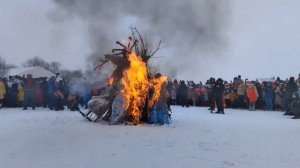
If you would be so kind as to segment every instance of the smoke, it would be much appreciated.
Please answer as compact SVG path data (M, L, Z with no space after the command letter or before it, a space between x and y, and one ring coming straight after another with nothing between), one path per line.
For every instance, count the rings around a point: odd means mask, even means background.
M83 0L54 0L58 7L58 10L63 10L66 14L62 18L71 17L78 18L82 20L87 24L90 37L90 45L92 52L88 58L89 62L94 63L105 54L110 52L114 45L116 40L124 39L124 32L127 31L130 35L130 26L136 27L145 35L149 38L156 40L160 39L168 46L163 51L157 54L164 56L153 61L159 60L163 72L176 77L193 72L189 67L199 67L199 62L203 59L210 58L218 58L227 49L226 34L231 13L230 6L230 0L170 0L143 0ZM208 71L207 66L196 70Z
M70 81L69 85L70 87L70 93L75 94L77 94L81 96L85 96L91 93L91 88L96 88L98 89L106 85L106 75L100 75L93 73L87 73L85 77L84 78L80 78L76 80Z

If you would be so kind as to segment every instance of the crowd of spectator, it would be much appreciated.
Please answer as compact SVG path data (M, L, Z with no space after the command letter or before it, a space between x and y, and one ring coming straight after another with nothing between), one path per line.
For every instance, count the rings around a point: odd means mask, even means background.
M53 76L48 79L43 77L37 78L33 78L31 74L26 75L28 76L11 76L7 79L8 78L2 78L0 82L0 108L5 107L9 108L14 107L23 107L23 110L27 110L30 106L34 111L36 107L40 107L49 108L50 110L54 110L58 111L60 110L64 110L64 105L66 105L67 100L70 95L69 87L66 82L62 79L58 80L57 76Z
M216 79L212 77L203 84L202 82L196 83L192 81L174 80L169 80L166 87L169 94L168 105L179 105L184 107L197 106L209 107L209 109L212 113L217 108L216 113L220 113L224 114L224 108L243 109L256 110L254 109L284 111L286 115L294 115L296 119L300 117L300 103L299 99L300 91L300 73L298 78L291 77L287 80L281 80L279 77L275 80L255 81L243 80L240 75L236 77L230 82L224 81L220 78ZM95 87L83 81L78 89L72 92L68 83L56 76L49 78L34 78L29 74L26 76L19 76L9 77L8 79L4 78L0 81L0 107L23 107L24 111L30 106L33 110L37 107L42 107L57 111L63 110L66 105L71 111L78 110L80 105L84 108L87 108L87 102L94 96L99 95L101 91L99 87Z
M270 110L285 111L285 115L295 115L295 118L299 118L300 108L299 100L300 90L300 73L298 78L291 77L287 80L281 80L279 77L273 80L257 81L259 80L251 81L247 79L243 80L240 75L236 77L230 82L224 81L220 78L219 79L211 78L203 84L202 82L196 83L192 81L175 80L173 81L169 80L167 87L169 94L169 105L179 105L184 107L195 106L207 106L211 112L214 112L215 107L217 107L217 113L224 113L224 108L245 109L253 110L257 109L266 110Z

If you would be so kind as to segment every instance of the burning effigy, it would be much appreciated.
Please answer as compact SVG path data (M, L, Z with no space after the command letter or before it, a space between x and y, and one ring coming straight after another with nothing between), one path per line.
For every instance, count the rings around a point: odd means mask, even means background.
M105 59L94 69L101 71L102 66L108 62L110 62L115 65L115 69L107 82L106 91L103 95L93 97L88 103L88 107L89 111L86 113L79 111L84 117L90 121L105 120L112 124L127 123L135 125L139 124L143 122L148 123L169 124L170 120L170 110L167 105L168 93L166 89L167 77L163 76L159 73L153 74L149 71L148 62L151 57L156 53L160 46L160 42L156 50L152 53L148 52L140 35L141 44L138 45L139 41L133 36L128 38L128 44L125 45L118 41L116 43L123 48L119 49L113 49L111 54L105 55ZM92 115L96 116L96 119L92 119Z

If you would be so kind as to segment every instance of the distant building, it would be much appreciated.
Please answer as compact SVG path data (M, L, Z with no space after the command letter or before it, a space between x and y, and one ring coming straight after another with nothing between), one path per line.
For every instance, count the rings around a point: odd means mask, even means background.
M7 77L12 76L17 76L15 75L22 76L24 75L27 76L27 74L31 74L33 77L34 78L45 77L49 78L53 76L55 76L55 74L49 71L42 67L38 66L34 67L25 67L15 68L9 69L7 75L6 75Z

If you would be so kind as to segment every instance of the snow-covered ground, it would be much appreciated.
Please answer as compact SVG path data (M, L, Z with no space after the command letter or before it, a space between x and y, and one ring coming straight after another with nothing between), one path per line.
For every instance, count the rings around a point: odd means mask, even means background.
M0 168L7 168L107 168L111 167L122 168L151 168L166 167L175 168L179 167L186 168L227 168L231 167L248 168L298 168L300 164L300 120L293 120L279 112L269 112L259 111L251 112L244 110L226 110L226 115L210 114L206 108L189 108L173 107L173 123L169 126L161 126L147 125L131 126L119 125L113 126L102 123L95 123L87 122L79 113L66 111L62 112L55 112L40 108L35 111L23 111L19 109L0 109Z

